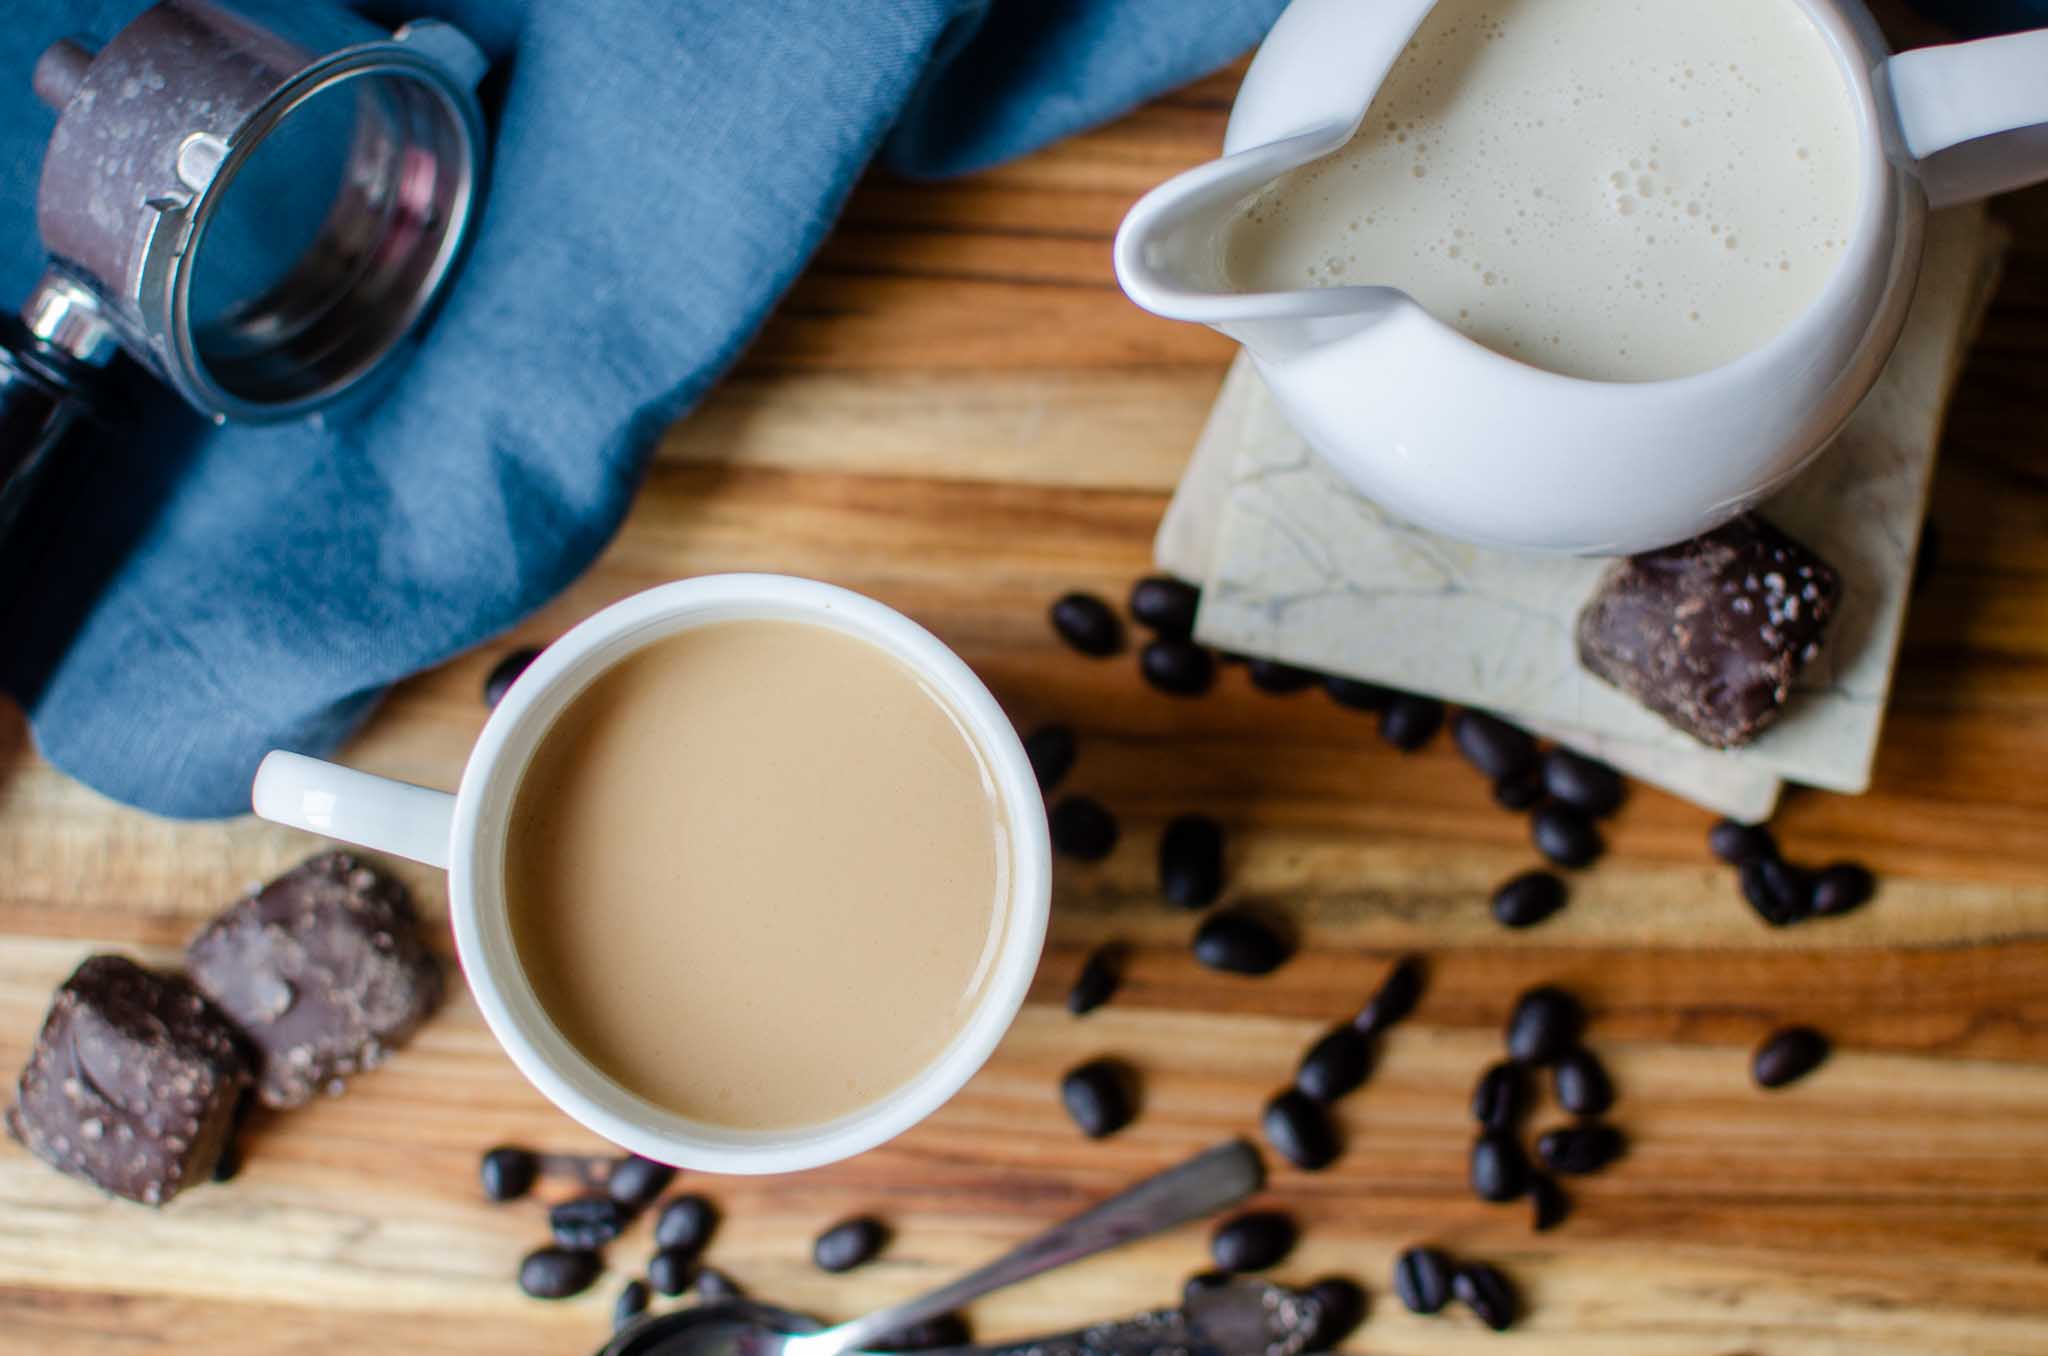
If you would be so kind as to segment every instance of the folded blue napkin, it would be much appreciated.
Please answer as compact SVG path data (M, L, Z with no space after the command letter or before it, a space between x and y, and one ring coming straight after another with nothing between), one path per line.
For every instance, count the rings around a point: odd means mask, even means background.
M430 14L459 24L499 62L485 91L496 130L492 192L467 265L416 357L378 405L351 417L282 427L213 429L158 390L92 446L84 485L35 570L0 580L0 684L28 710L39 747L55 765L107 795L168 816L219 816L245 811L252 770L268 748L328 753L366 716L387 686L515 624L583 571L618 526L657 434L702 396L806 262L860 171L878 155L898 171L925 177L970 172L1101 120L1236 56L1268 27L1282 0L404 0L365 7L389 24ZM33 98L28 73L44 45L71 32L104 40L143 7L141 0L36 0L0 26L0 305L17 305L42 270L32 200L52 114Z

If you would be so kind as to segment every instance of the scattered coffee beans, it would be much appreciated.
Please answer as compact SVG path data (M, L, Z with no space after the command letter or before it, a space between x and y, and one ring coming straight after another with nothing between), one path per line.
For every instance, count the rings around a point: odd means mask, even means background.
M1113 995L1119 983L1123 949L1119 944L1111 942L1100 946L1087 957L1067 997L1067 1005L1072 1015L1083 1015L1106 1003Z
M1552 1063L1577 1045L1583 1022L1583 1013L1577 1001L1569 994L1553 986L1542 986L1525 992L1517 1001L1506 1028L1506 1045L1511 1059L1526 1065L1540 1065Z
M1567 899L1566 885L1561 878L1548 871L1535 870L1518 875L1498 887L1492 898L1491 907L1494 918L1505 927L1526 928L1543 922L1563 908Z
M971 1331L965 1319L957 1313L947 1313L915 1324L867 1343L868 1349L885 1352L915 1352L971 1345L973 1340Z
M1223 887L1224 837L1220 824L1205 815L1190 813L1175 817L1165 826L1159 843L1158 860L1160 887L1167 901L1189 911L1205 908L1217 899Z
M1305 1054L1297 1071L1295 1085L1301 1091L1318 1102L1333 1102L1355 1090L1365 1081L1371 1066L1371 1044L1369 1038L1348 1023L1332 1030L1316 1041Z
M718 1214L715 1206L703 1196L691 1194L676 1197L667 1202L657 1216L654 1231L654 1243L660 1249L678 1249L692 1255L702 1253L718 1223Z
M1195 697L1206 693L1214 683L1215 667L1212 653L1190 641L1161 638L1148 643L1140 653L1140 670L1145 681L1158 691L1174 696Z
M1426 980L1425 966L1421 956L1407 955L1396 962L1380 986L1353 1020L1354 1027L1365 1035L1381 1034L1410 1014L1420 999Z
M889 1236L885 1227L873 1217L862 1216L846 1220L830 1228L816 1238L813 1245L813 1261L820 1269L832 1273L844 1273L872 1259L884 1246Z
M740 1299L745 1295L743 1289L725 1273L714 1268L708 1266L700 1268L696 1278L695 1291L700 1301L707 1304Z
M1494 782L1493 797L1497 805L1506 810L1516 812L1529 810L1541 802L1545 794L1539 769L1532 768Z
M1023 746L1042 792L1052 791L1071 769L1077 755L1077 741L1073 729L1064 725L1054 724L1038 728L1022 740Z
M1085 795L1070 795L1053 804L1047 817L1052 846L1064 855L1086 862L1100 862L1111 854L1119 838L1118 822L1099 802Z
M1413 752L1425 746L1442 726L1445 714L1444 704L1436 699L1405 693L1396 693L1389 700L1380 716L1379 733L1385 741L1404 752Z
M619 1160L607 1180L606 1189L608 1194L628 1210L636 1212L650 1204L673 1179L676 1173L676 1168L636 1155L630 1155Z
M564 1298L582 1292L596 1280L602 1269L602 1263L595 1252L550 1246L531 1251L521 1262L518 1273L518 1283L522 1291L535 1298L548 1299Z
M1098 1058L1072 1069L1061 1080L1061 1097L1068 1114L1088 1138L1100 1139L1119 1131L1129 1124L1135 1115L1134 1076L1129 1068L1112 1059Z
M489 672L483 686L483 699L487 708L495 709L517 679L542 652L539 648L527 647L508 652Z
M1532 1224L1535 1231L1546 1232L1560 1225L1570 1213L1570 1197L1551 1176L1539 1173L1532 1176L1529 1190L1532 1206Z
M1128 599L1129 610L1136 620L1163 637L1186 640L1192 635L1200 600L1200 590L1172 577L1154 576L1140 579L1133 587Z
M1605 850L1605 845L1597 829L1582 812L1567 805L1553 802L1539 806L1531 816L1531 839L1538 851L1551 862L1568 867L1585 867L1597 860Z
M1441 1311L1450 1299L1452 1268L1449 1258L1439 1251L1424 1247L1410 1247L1397 1257L1394 1268L1393 1283L1395 1293L1409 1310L1419 1315L1432 1315Z
M1527 1161L1519 1143L1510 1134L1484 1133L1475 1140L1469 1155L1468 1168L1469 1183L1475 1195L1484 1201L1499 1203L1517 1199L1526 1192L1529 1174Z
M1312 671L1269 659L1254 658L1247 661L1247 675L1254 688L1271 695L1292 695L1313 686L1319 681L1319 675Z
M1332 1276L1317 1280L1309 1288L1309 1293L1318 1303L1320 1311L1314 1334L1306 1344L1305 1350L1312 1353L1331 1351L1355 1330L1365 1317L1367 1301L1364 1289L1348 1278Z
M1825 1061L1830 1052L1830 1044L1823 1034L1809 1027L1790 1027L1772 1034L1754 1052L1751 1072L1756 1083L1765 1089L1777 1089L1805 1077Z
M1452 724L1454 742L1470 763L1483 774L1496 781L1525 772L1535 764L1537 751L1535 740L1524 731L1484 712L1468 709L1459 711Z
M1857 863L1840 862L1823 869L1814 879L1808 903L1811 914L1817 917L1835 916L1852 911L1870 900L1875 891L1875 880L1870 871Z
M579 1251L597 1250L618 1236L630 1217L621 1203L607 1196L591 1195L572 1199L553 1206L548 1212L549 1228L554 1240L561 1248Z
M695 1254L683 1248L664 1248L653 1255L647 1267L647 1279L654 1289L666 1297L680 1295L689 1287L694 1277Z
M1372 683L1334 675L1324 678L1325 691L1334 702L1345 708L1362 712L1377 713L1386 709L1394 695L1390 690Z
M1542 765L1543 784L1549 796L1594 818L1603 818L1618 809L1625 795L1625 785L1620 775L1608 765L1558 747L1545 754Z
M1761 825L1745 825L1724 817L1711 828L1708 839L1709 850L1723 862L1738 866L1759 858L1776 858L1779 854L1775 841L1767 828Z
M531 1190L539 1175L539 1158L532 1151L514 1146L499 1146L486 1151L480 1162L480 1175L485 1196L495 1202L505 1202L524 1196Z
M1568 1175L1586 1175L1599 1171L1621 1157L1625 1149L1624 1137L1614 1127L1595 1122L1550 1130L1539 1136L1535 1147L1539 1160L1553 1172Z
M1810 916L1813 885L1806 872L1776 857L1758 857L1745 862L1740 869L1740 883L1743 897L1765 922L1774 927L1786 927Z
M1488 1068L1475 1085L1471 1106L1472 1115L1487 1133L1504 1135L1512 1133L1519 1124L1526 1106L1526 1081L1522 1065L1511 1062L1500 1062Z
M1071 647L1084 655L1100 658L1117 654L1123 646L1123 626L1108 605L1096 596L1074 591L1058 599L1050 608L1050 619L1055 632Z
M1243 1273L1264 1270L1279 1263L1292 1251L1297 1239L1296 1227L1290 1217L1277 1211L1248 1212L1224 1222L1215 1229L1210 1240L1210 1251L1217 1268L1227 1273Z
M650 1301L649 1288L643 1280L635 1279L628 1281L618 1295L613 1308L613 1331L622 1330L647 1310Z
M1557 1102L1566 1111L1576 1116L1589 1117L1602 1115L1611 1108L1614 1100L1613 1086L1602 1064L1590 1050L1580 1046L1567 1052L1558 1059L1553 1069L1553 1088Z
M1486 1326L1495 1331L1504 1331L1511 1327L1516 1317L1516 1296L1510 1284L1500 1271L1486 1263L1465 1263L1458 1268L1452 1279L1453 1292Z
M1252 976L1265 975L1276 969L1290 957L1291 948L1286 938L1258 914L1243 909L1233 908L1211 915L1202 923L1193 940L1193 952L1198 962L1211 969Z
M1298 1090L1291 1088L1278 1094L1267 1103L1261 1117L1262 1132L1274 1149L1298 1167L1311 1171L1322 1169L1336 1158L1339 1148L1336 1130L1325 1108Z

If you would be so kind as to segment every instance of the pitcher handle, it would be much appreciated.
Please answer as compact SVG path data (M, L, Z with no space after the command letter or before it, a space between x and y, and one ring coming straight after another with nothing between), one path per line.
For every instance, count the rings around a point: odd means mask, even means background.
M291 752L272 751L263 758L252 785L252 808L262 818L444 869L449 865L455 797L448 793L366 773Z
M1941 157L1923 173L1931 205L1938 207L1984 196L2048 179L2048 28L1967 42L1916 49L1889 58L1884 69L1897 115L1903 148L1916 162Z

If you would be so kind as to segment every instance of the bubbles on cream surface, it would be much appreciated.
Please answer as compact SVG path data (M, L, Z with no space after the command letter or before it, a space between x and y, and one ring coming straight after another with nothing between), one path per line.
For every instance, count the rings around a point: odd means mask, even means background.
M1705 371L1761 346L1815 299L1845 248L1858 209L1860 151L1849 93L1825 38L1793 0L1440 0L1384 82L1360 128L1343 148L1284 176L1246 204L1231 233L1225 265L1232 285L1245 292L1381 284L1402 288L1439 319L1505 355L1568 375L1607 380L1655 380Z

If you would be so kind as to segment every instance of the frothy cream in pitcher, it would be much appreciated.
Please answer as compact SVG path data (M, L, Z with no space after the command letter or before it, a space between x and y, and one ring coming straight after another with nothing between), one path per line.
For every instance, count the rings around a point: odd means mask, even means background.
M1565 375L1615 381L1656 380L1707 371L1762 345L1816 298L1853 230L1859 191L1858 140L1846 86L1825 38L1793 0L1439 0L1385 81L1359 129L1343 148L1284 176L1245 205L1230 234L1226 265L1231 286L1248 292L1384 283L1404 290L1433 315L1500 353Z

